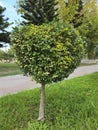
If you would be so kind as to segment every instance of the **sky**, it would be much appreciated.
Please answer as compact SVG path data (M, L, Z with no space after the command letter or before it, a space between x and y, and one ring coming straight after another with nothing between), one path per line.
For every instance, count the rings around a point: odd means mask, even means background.
M15 21L19 19L20 19L20 17L17 13L16 9L13 7L16 5L16 1L18 0L0 0L0 4L1 6L6 7L6 9L4 13L6 19L8 16L9 20L10 23L14 22L14 24L12 26L14 26L16 22ZM11 26L7 29L11 31L12 29L12 27Z
M5 18L9 18L9 23L10 23L14 22L14 24L10 26L9 26L7 30L10 31L11 31L13 26L15 26L15 22L16 23L15 21L21 18L19 17L21 16L17 15L16 9L13 7L16 5L16 1L18 0L0 0L0 4L1 6L6 8L5 13L4 11ZM9 44L6 44L6 47L0 48L1 49L4 51L8 51L9 47L10 48Z
M10 31L12 30L12 26L16 26L15 25L16 22L14 21L20 20L18 19L22 19L21 18L17 13L16 9L14 7L16 4L17 0L0 0L0 5L4 7L6 7L6 9L4 13L6 19L8 16L9 20L10 23L14 22L14 24L10 26L9 27L7 30ZM7 48L6 47L6 49L7 49ZM97 1L98 1L98 0L97 0Z
M11 23L14 22L13 27L15 25L15 21L19 19L20 19L20 17L17 13L16 9L14 7L16 4L17 0L0 0L0 5L3 5L1 6L6 7L6 11L4 13L5 17L8 17L9 19L10 24ZM11 31L12 29L11 25L8 29L9 30ZM98 1L98 0L97 0L97 1Z

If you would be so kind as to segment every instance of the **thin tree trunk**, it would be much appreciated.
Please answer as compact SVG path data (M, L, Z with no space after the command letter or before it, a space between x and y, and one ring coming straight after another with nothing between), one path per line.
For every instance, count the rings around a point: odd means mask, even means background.
M43 121L44 119L44 106L45 94L45 84L43 82L41 85L41 93L40 102L39 111L39 115L38 120Z

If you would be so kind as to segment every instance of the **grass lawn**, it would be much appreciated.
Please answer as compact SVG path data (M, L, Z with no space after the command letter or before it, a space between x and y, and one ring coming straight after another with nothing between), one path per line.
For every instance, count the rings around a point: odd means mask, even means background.
M39 100L40 92L39 88L32 90L21 92L17 94L13 95L11 95L0 98L0 130L98 130L98 73L94 73L89 75L88 75L61 82L55 84L49 85L46 87L45 112L45 121L40 123L36 121L38 114Z
M14 63L0 63L0 78L1 76L5 76L12 75L21 74L21 72L18 66Z

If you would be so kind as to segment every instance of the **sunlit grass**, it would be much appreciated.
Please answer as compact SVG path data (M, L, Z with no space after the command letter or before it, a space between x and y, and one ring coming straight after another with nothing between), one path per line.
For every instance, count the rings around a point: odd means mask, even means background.
M68 80L47 86L45 96L46 94L45 103L45 122L41 123L36 122L38 115L40 92L39 88L36 89L23 92L13 95L11 95L0 98L0 130L13 130L17 128L17 130L36 130L35 127L39 130L98 130L98 73L95 73L81 77L76 78L69 80ZM30 129L27 129L28 125L28 122L31 122ZM44 129L44 124L45 126L45 128ZM45 129L46 128L47 125L47 129Z

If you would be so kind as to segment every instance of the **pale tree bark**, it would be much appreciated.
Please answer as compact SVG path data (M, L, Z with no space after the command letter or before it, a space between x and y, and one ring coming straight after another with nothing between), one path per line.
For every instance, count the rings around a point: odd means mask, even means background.
M41 85L41 93L40 102L39 111L39 115L38 119L39 121L43 121L44 119L44 106L45 94L45 84L43 82Z

